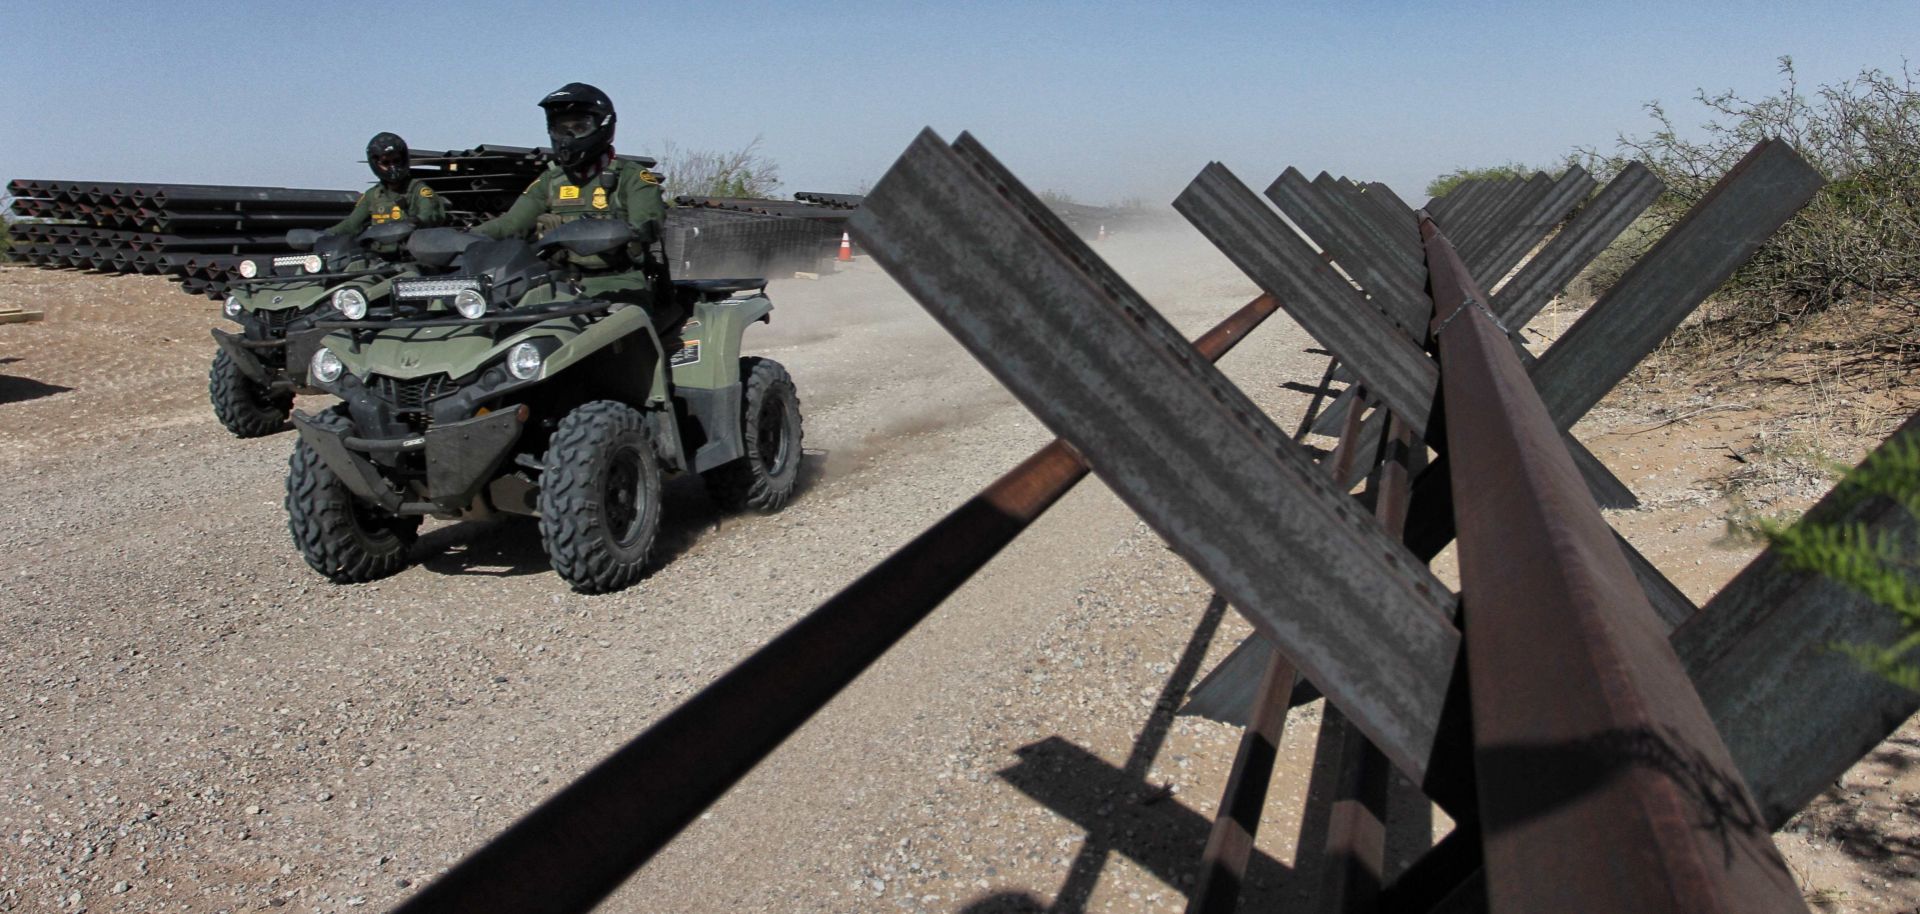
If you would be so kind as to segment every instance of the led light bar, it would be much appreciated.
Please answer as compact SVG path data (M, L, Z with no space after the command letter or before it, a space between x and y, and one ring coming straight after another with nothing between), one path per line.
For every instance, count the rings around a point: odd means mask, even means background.
M404 280L394 282L394 293L396 298L405 300L447 297L466 290L481 290L481 281L477 278L463 278L461 279Z
M317 254L278 256L273 259L274 268L289 267L297 267L309 273L316 273L320 271L322 264L321 257Z

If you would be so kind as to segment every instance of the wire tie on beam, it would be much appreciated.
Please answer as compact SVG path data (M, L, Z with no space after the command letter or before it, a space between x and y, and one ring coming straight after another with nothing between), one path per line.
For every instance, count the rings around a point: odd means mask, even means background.
M1501 331L1503 335L1511 336L1512 332L1502 324L1498 317L1484 304L1475 297L1468 296L1455 311L1450 314L1440 322L1433 332L1436 337L1443 332L1454 319L1471 307L1477 309L1485 314L1494 327Z

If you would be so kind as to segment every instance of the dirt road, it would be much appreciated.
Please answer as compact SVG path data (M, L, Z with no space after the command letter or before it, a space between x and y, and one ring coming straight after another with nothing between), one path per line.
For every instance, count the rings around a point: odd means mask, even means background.
M309 571L289 543L280 497L291 434L236 442L214 422L203 389L217 307L157 280L0 268L0 302L46 310L46 323L0 330L0 719L0 911L385 910L1047 440L1044 430L880 272L862 263L819 281L776 280L774 323L748 332L748 351L785 362L801 388L811 469L802 494L779 516L720 516L693 480L668 485L661 567L637 587L605 598L574 595L548 570L532 523L429 524L408 571L377 584L335 587ZM1168 713L1180 691L1247 631L1195 576L1095 481L1087 482L659 857L605 906L608 911L1179 911L1239 733ZM1196 334L1256 294L1252 285L1190 233L1115 237L1101 251L1182 329ZM1279 900L1303 891L1289 882L1318 706L1300 709L1289 728L1250 897ZM1305 399L1280 383L1314 380L1323 364L1299 329L1278 316L1225 361L1226 371L1289 429ZM1698 522L1637 512L1654 561L1699 553ZM1680 577L1698 599L1745 561L1736 547ZM1698 482L1661 463L1654 475L1682 488ZM1839 871L1849 890L1885 870ZM1647 413L1622 406L1616 425Z

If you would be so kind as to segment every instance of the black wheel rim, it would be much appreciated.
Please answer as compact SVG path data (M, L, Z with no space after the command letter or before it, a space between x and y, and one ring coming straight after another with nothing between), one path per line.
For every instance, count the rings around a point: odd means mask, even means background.
M785 467L788 457L788 439L786 433L786 412L784 399L772 395L762 402L756 421L755 447L768 475L779 475Z
M631 547L639 537L646 508L642 502L641 485L641 457L637 449L627 445L614 451L607 465L605 495L603 501L608 529L613 533L616 544L622 547Z

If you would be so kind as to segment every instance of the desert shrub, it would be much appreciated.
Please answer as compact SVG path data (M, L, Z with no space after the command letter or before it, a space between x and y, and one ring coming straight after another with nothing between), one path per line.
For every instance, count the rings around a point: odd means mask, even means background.
M1543 170L1516 163L1481 167L1462 167L1436 177L1426 185L1426 193L1431 198L1441 197L1454 190L1462 183L1479 180L1503 180L1513 178L1529 178L1537 172Z
M1790 57L1781 59L1782 88L1759 99L1701 92L1694 99L1710 114L1694 140L1682 135L1671 115L1657 102L1646 106L1659 127L1647 136L1621 136L1612 154L1581 150L1578 157L1599 177L1610 177L1631 160L1640 160L1667 184L1668 191L1649 212L1646 228L1655 235L1673 224L1756 143L1769 137L1787 140L1831 182L1742 267L1716 297L1705 332L1739 338L1840 305L1885 306L1899 318L1856 341L1862 346L1911 350L1920 345L1920 304L1914 293L1920 285L1920 89L1907 66L1896 74L1868 68L1856 77L1806 93L1800 91ZM1622 239L1623 248L1646 244L1643 238ZM1606 288L1596 275L1595 291Z
M682 148L669 139L660 143L654 156L660 162L654 169L663 175L663 189L669 199L680 195L767 199L780 189L779 165L760 151L761 137L755 137L749 144L734 150L699 150Z

